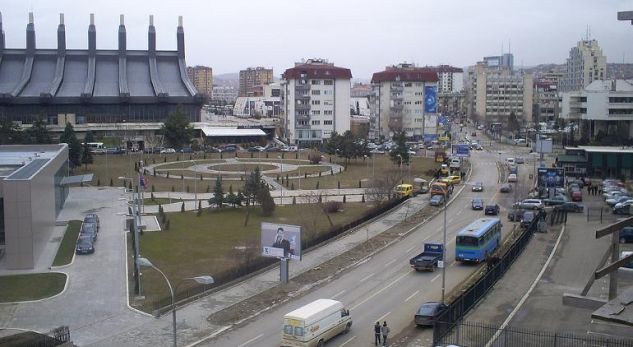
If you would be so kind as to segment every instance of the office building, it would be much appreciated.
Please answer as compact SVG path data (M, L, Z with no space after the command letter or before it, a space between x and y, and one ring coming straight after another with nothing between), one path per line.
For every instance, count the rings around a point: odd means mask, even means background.
M575 48L574 46L570 51L563 78L561 79L560 88L561 92L576 91L580 91L596 80L603 80L607 78L606 74L607 70L606 61L606 56L603 55L597 40L588 40L580 40Z
M273 81L273 69L269 69L262 67L258 67L252 68L250 67L245 70L241 70L239 73L239 95L237 95L241 97L252 96L262 96L261 92L261 88L256 88L260 86L274 82Z
M238 97L235 101L233 112L234 116L245 118L266 118L279 117L281 113L281 100L280 96L281 92L281 87L279 83L271 83L266 85L261 86L261 95L259 96Z
M552 124L558 121L560 114L560 105L559 86L560 78L564 74L550 71L543 74L534 82L534 100L533 117L535 123L545 123Z
M443 114L455 114L465 112L464 105L465 96L464 85L464 76L463 69L454 67L447 65L439 65L438 67L429 67L438 73L438 111Z
M282 76L281 98L283 119L283 137L291 143L303 146L309 146L320 143L329 138L333 130L340 134L350 129L350 99L351 79L352 75L350 69L335 66L334 64L322 59L310 59L305 62L295 63L294 67L286 70Z
M213 94L210 101L217 103L218 102L230 103L230 104L234 103L238 95L238 91L235 87L229 86L213 86Z
M189 78L193 83L197 90L204 95L209 98L213 98L213 75L211 67L201 66L196 66L192 67L187 67L187 73Z
M426 135L437 135L437 103L438 73L432 68L419 68L413 64L403 63L398 65L386 67L384 71L374 73L371 81L374 92L370 99L371 116L370 121L370 137L375 138L382 136L389 137L394 131L405 131L407 137L415 139L421 139Z

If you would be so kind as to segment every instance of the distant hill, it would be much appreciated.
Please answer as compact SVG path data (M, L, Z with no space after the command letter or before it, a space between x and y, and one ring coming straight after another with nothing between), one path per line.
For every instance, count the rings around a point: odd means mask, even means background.
M213 77L213 81L214 85L221 86L227 86L232 87L239 88L239 73L223 73L225 74L221 74L215 75Z

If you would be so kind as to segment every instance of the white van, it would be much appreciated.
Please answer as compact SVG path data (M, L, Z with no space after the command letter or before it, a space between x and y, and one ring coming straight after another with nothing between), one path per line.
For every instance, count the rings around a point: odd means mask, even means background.
M508 166L514 166L516 165L516 161L515 158L508 158L506 159Z
M284 317L281 347L304 347L322 346L325 342L342 333L346 333L351 329L352 321L349 311L341 302L329 299L318 299L285 315Z
M452 158L449 164L449 167L452 169L460 169L461 165L461 160L459 157L455 157L453 158Z

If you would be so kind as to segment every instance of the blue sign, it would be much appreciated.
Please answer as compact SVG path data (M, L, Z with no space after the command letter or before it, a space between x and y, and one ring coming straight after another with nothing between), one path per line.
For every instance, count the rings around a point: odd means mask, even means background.
M551 188L564 188L564 168L538 168L538 184L540 187Z
M437 107L437 87L435 86L425 86L424 91L424 109L425 113L436 113Z
M459 157L468 157L470 156L469 151L470 153L470 148L468 144L459 144L456 146L457 148L456 156Z

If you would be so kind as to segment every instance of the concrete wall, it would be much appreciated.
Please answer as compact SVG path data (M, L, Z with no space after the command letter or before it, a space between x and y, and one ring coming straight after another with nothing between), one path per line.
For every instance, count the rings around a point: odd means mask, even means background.
M333 130L342 135L346 131L350 130L350 107L351 81L348 79L336 79L334 83L334 107ZM331 136L328 135L323 138L328 138Z

